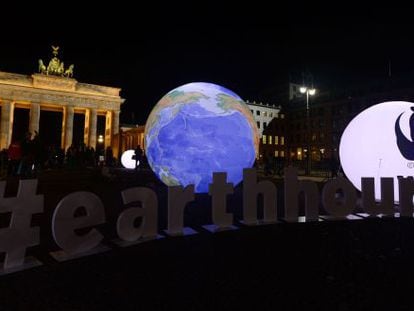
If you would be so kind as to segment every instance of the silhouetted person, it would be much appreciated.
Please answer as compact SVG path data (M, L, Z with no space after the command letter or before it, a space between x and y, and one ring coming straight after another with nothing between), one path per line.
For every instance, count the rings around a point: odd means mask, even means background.
M135 166L135 170L137 170L139 166L139 163L142 162L142 158L143 152L141 148L140 149L140 145L136 145L138 146L136 147L134 152Z
M42 164L46 161L47 156L44 151L43 145L40 139L38 131L34 131L34 136L31 142L32 164L33 162L33 173L36 174L38 170L42 168Z
M25 134L25 138L21 141L21 152L22 156L19 167L18 171L18 175L25 177L29 176L31 174L33 159L33 147L31 139L31 134L32 133L28 132Z
M109 145L106 149L105 154L106 162L106 166L108 166L112 167L113 165L113 152L111 147Z
M8 149L8 157L9 161L8 166L8 170L7 174L9 175L13 175L13 176L18 174L18 170L20 165L20 163L22 156L21 145L19 141L15 141L10 144L10 145Z
M330 161L331 177L334 178L332 177L336 177L338 176L339 164L338 160L333 156Z
M263 158L264 164L264 175L267 176L272 174L272 162L273 158L271 154L270 153L268 154L265 153Z
M276 157L276 174L280 176L284 175L283 174L284 164L284 158L282 157Z

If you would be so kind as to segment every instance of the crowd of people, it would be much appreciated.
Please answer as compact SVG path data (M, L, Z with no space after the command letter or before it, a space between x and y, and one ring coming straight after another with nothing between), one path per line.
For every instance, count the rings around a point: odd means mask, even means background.
M66 151L59 146L53 145L45 145L40 138L37 131L33 135L28 132L22 139L13 141L8 148L0 151L0 176L11 176L34 177L39 170L62 168L72 169L81 168L103 166L113 167L120 166L118 159L114 157L111 146L104 149L95 150L93 147L89 147L82 143L76 145L72 144ZM263 170L264 176L283 176L284 168L290 165L296 165L287 162L284 157L278 157L269 153L264 155L260 160L255 163L255 167ZM340 165L337 159L334 157L322 165L323 169L332 177L337 177L340 170ZM144 152L138 144L134 151L135 169L145 166L146 160Z
M14 140L10 145L8 149L3 149L0 153L0 173L1 177L8 176L35 177L38 172L42 170L55 169L61 168L74 169L90 167L107 166L112 167L120 165L118 159L113 156L113 152L111 147L96 150L92 147L89 147L82 143L76 145L72 144L66 151L58 146L44 144L39 136L37 131L33 135L28 132L21 140ZM144 156L142 150L138 154L137 158L142 162Z
M306 158L302 161L289 161L284 157L278 157L270 153L268 154L265 153L255 166L263 171L264 176L283 176L284 168L288 166L298 167L299 169L303 169L306 164ZM317 162L314 162L312 173L315 173L315 171L322 172L327 176L332 178L344 175L340 163L340 162L336 156L332 156L331 158L323 159Z

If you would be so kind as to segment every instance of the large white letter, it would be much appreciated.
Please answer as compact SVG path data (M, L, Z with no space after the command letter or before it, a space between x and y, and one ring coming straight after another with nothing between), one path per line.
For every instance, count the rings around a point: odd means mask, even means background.
M134 206L123 211L118 218L117 223L117 231L118 235L123 241L134 242L142 238L147 239L152 239L157 237L157 231L158 201L155 192L150 189L141 187L135 187L124 190L121 194L124 204L129 204L135 202L140 202L142 207ZM134 224L137 218L141 218L142 220L140 225L136 227Z
M319 212L319 194L318 189L316 183L309 181L298 181L297 176L297 169L292 167L285 168L285 178L284 176L285 184L285 208L284 206L285 214L284 216L286 221L297 222L298 220L298 196L302 191L305 196L305 213L306 221L317 221Z
M270 181L265 180L257 183L257 175L255 169L244 169L243 174L244 175L243 182L243 220L246 225L254 225L258 224L257 209L257 197L260 193L263 197L263 203L264 215L263 222L266 223L276 222L277 218L277 190L275 185Z
M217 228L217 230L232 228L233 217L233 213L226 213L226 199L227 195L233 193L233 184L226 182L227 177L227 173L213 173L213 183L209 185L209 193L212 197L212 217L213 223Z
M389 215L393 216L394 212L393 208L394 204L394 179L391 177L387 178L383 177L380 179L381 183L381 200L377 205L375 198L375 183L374 178L361 178L362 199L363 207L364 211L369 214L373 216L380 214Z
M20 180L17 197L4 198L5 182L0 182L0 213L4 213L11 212L11 219L8 227L0 229L0 252L5 252L6 254L3 267L5 270L18 267L24 264L26 248L39 244L39 227L31 227L32 214L43 212L43 206L44 200L43 195L36 195L37 180Z
M329 181L325 184L323 189L322 194L324 209L332 216L336 218L343 218L347 216L352 213L356 206L356 202L357 198L356 191L352 184L344 178L339 177ZM340 189L343 191L343 196L338 198L336 196Z
M186 231L183 227L184 223L184 211L186 204L194 200L194 185L189 185L184 188L180 186L174 186L168 187L168 218L167 233L171 235L181 235L185 234L185 231L195 233L197 233L190 228L186 228Z
M399 185L399 190L400 216L403 217L413 217L413 206L414 184L414 180L412 176L405 178L401 177L398 179Z
M85 252L97 246L103 240L103 235L94 228L91 228L87 234L78 235L74 230L88 228L105 223L105 212L102 202L98 196L93 193L81 191L72 193L64 197L58 204L53 214L52 223L52 231L55 242L68 254L77 254ZM75 212L82 207L86 211L86 215L76 217Z

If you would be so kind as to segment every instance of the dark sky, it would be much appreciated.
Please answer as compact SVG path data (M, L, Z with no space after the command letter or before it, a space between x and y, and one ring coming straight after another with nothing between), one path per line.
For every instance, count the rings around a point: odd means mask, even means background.
M151 10L119 6L102 7L102 12L65 9L61 18L47 17L47 11L40 17L33 12L22 16L3 19L0 46L0 70L28 74L37 71L37 59L50 60L50 44L61 45L61 58L67 65L75 63L75 78L81 82L100 84L122 88L122 96L127 99L121 115L121 119L128 122L134 112L136 122L143 125L151 109L166 92L180 85L194 81L206 81L220 84L232 90L245 99L268 101L263 96L263 90L288 80L289 75L299 78L302 71L312 72L317 87L324 88L346 85L355 81L377 78L388 75L388 63L391 59L393 74L410 75L414 68L414 28L409 16L401 16L386 8L355 9L341 8L339 4L332 8L313 6L302 7L295 1L296 6L276 9L272 7L245 7L239 12L231 9L217 10L210 8L200 9L206 3L196 3L191 6L157 9L157 2Z

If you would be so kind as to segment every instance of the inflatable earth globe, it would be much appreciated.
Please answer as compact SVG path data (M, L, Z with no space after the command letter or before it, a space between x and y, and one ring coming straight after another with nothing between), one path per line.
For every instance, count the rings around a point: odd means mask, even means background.
M249 108L238 95L221 86L208 83L189 83L173 90L166 94L154 107L147 120L145 130L146 145L145 149L149 165L162 182L168 186L180 185L184 187L193 184L197 193L208 192L209 186L212 181L213 172L227 172L227 182L231 182L235 186L242 180L244 168L249 168L253 166L258 149L259 139L257 127Z

